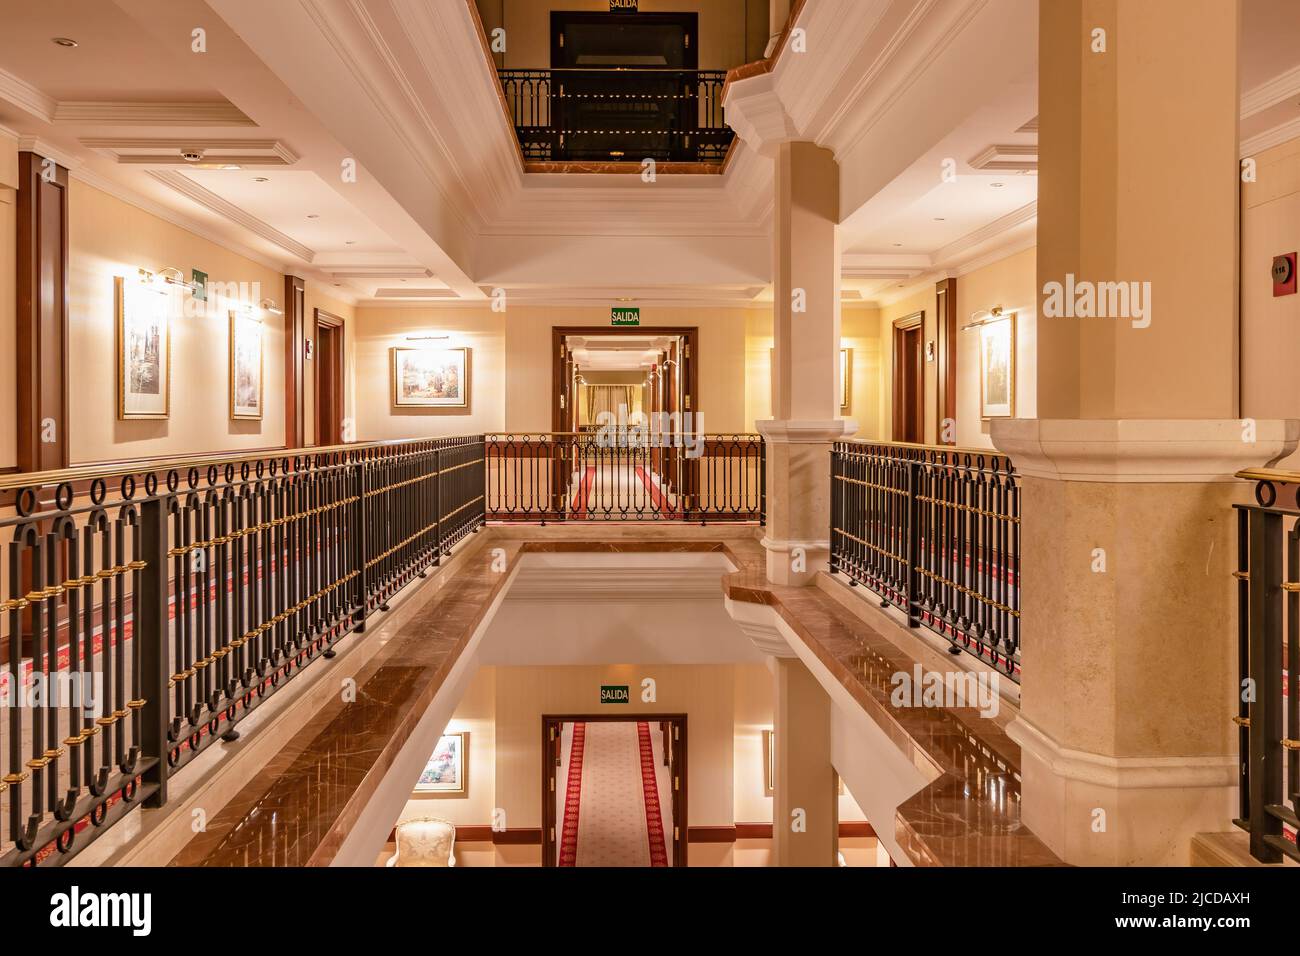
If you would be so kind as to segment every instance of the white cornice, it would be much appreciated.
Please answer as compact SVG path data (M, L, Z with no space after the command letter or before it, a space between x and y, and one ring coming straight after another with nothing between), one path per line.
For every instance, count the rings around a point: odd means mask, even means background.
M63 101L58 103L53 112L52 122L62 124L142 126L215 127L250 127L258 124L229 102L168 102L130 103L106 101Z
M1241 100L1240 119L1246 119L1280 103L1300 95L1300 66L1296 66L1278 75L1243 94Z
M168 170L149 170L148 175L179 193L196 202L218 215L243 227L278 246L304 262L311 263L315 257L314 251L200 185L181 173Z
M29 151L52 160L70 170L75 170L84 164L82 159L38 137L32 136L19 136L17 140L17 150L22 151Z
M1296 118L1273 128L1241 141L1239 151L1242 159L1257 155L1266 150L1300 137L1300 118Z
M32 85L5 70L0 69L0 97L47 123L51 123L58 104L54 98L48 96Z
M931 258L937 267L944 267L960 258L962 254L998 237L1035 218L1037 204L1035 200L954 241L936 251Z
M182 167L192 165L181 157L181 151L193 149L203 152L205 160L240 165L290 166L298 162L299 156L282 141L271 139L250 140L196 137L184 138L160 137L86 137L79 140L82 146L107 153L121 164L175 165Z

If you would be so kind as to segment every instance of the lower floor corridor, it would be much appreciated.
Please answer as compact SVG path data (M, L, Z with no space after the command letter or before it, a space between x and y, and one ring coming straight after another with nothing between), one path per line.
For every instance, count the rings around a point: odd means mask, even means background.
M556 777L557 865L567 867L671 867L671 841L665 837L673 825L670 774L665 755L663 726L656 721L609 720L563 723Z

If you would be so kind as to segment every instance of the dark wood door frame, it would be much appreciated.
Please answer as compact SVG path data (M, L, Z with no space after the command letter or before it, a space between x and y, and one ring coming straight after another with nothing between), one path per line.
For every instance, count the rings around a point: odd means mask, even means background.
M314 310L315 367L313 373L315 416L315 437L317 446L342 444L343 413L346 382L345 351L345 321L340 317L318 308ZM326 354L321 347L321 328L328 329L332 354ZM322 381L327 378L333 380L334 386L329 395L321 388ZM330 362L330 368L326 369L325 362Z
M938 390L936 408L936 444L956 445L955 430L957 407L957 309L956 278L947 278L936 283L937 353L937 376ZM945 423L950 420L953 424L953 435L952 440L944 441Z
M68 318L69 170L34 152L20 151L16 219L16 305L17 465L20 472L68 468L70 461L68 434L69 426Z
M542 715L542 866L556 867L558 839L555 801L558 788L564 785L563 775L568 769L557 767L556 757L561 724L577 722L641 722L666 724L669 728L675 762L671 800L673 831L666 835L673 845L672 866L687 867L689 835L688 817L688 747L686 714L606 714L590 715Z
M305 423L305 347L306 329L305 306L305 280L299 276L285 275L284 331L285 384L285 448L301 448L306 444Z
M893 413L893 441L924 442L924 409L925 395L924 372L924 310L895 321L893 325L893 373L892 377Z

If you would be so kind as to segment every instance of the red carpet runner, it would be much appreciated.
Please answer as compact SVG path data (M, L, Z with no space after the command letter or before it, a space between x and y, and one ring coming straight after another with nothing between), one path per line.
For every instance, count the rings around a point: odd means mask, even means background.
M651 867L667 867L668 863L662 818L656 779L655 759L648 724L644 722L637 722L642 778L651 863Z
M557 865L561 867L576 867L577 841L582 774L582 764L586 727L585 723L579 722L574 724L564 809L564 819L562 825L560 846L558 852Z

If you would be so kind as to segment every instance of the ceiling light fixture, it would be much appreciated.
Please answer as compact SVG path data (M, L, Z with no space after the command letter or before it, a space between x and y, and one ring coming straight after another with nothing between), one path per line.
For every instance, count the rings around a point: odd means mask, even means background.
M67 48L75 48L79 46L78 42L70 38L64 37L55 37L51 39L54 44Z

